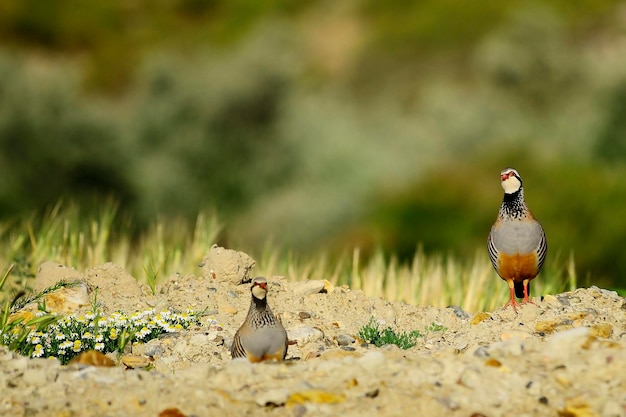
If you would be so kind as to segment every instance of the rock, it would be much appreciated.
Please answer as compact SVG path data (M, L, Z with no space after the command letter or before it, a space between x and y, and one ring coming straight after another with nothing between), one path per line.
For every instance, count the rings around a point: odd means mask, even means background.
M480 312L476 314L475 314L471 322L472 325L476 325L486 320L491 318L491 317L488 313L484 312Z
M45 304L47 312L61 315L80 314L90 303L88 292L88 288L85 282L79 281L67 281L67 285L62 286L57 289L30 303L17 312L11 315L10 322L19 317L23 317L25 322L32 319L39 310L40 305ZM33 292L30 296L37 294Z
M89 350L81 353L76 356L70 360L69 365L97 366L108 367L116 366L112 360L102 353L98 351L93 350Z
M186 415L181 412L178 408L174 407L170 408L165 409L158 414L158 417L186 417Z
M85 281L85 275L76 270L77 269L53 262L45 261L39 267L35 279L32 283L32 288L34 293L38 293L45 289L54 285L61 281L65 281L69 282L74 281Z
M322 280L306 280L308 281L299 282L295 283L292 287L293 292L296 296L305 297L315 294L320 293L325 287L325 282Z
M281 406L285 404L290 394L288 390L284 388L279 389L270 389L265 391L261 391L255 398L255 403L260 406L263 407L271 405L272 406Z
M229 282L237 285L243 283L251 281L250 273L257 262L245 253L223 248L213 244L209 253L204 258L200 266L202 270L202 274L206 279L215 280L218 282Z
M355 342L355 340L352 336L345 334L341 334L337 336L337 342L339 346L347 346Z
M322 292L329 293L329 294L333 292L335 288L333 284L329 281L325 279L323 280L324 284L324 287Z
M573 398L566 398L564 408L558 411L558 416L577 417L594 417L598 416L589 403L584 399L580 397L575 397Z
M145 344L144 345L143 354L149 357L153 357L162 356L165 352L165 350L161 343L160 339L154 339Z
M378 350L374 350L368 352L364 355L359 358L358 362L360 366L371 371L375 370L377 368L384 366L386 362L386 358L382 351Z
M295 341L300 346L309 343L315 342L320 340L324 337L324 333L320 330L316 328L310 327L302 327L294 329L287 329L288 339L291 341Z
M147 358L143 356L129 355L122 355L121 360L122 364L129 368L133 369L144 368L150 365L151 361Z
M597 337L608 338L612 335L613 331L611 324L607 323L602 323L591 326L590 330L590 334L593 336Z
M482 380L480 371L474 367L465 367L462 371L458 379L458 383L466 387L471 388L476 388L480 386Z
M470 317L470 315L460 307L452 305L453 306L448 306L447 308L453 311L456 316L462 319L469 319Z
M549 343L555 345L561 344L565 344L570 345L578 343L581 345L585 342L590 334L590 329L587 327L578 327L580 328L575 328L554 334L548 340Z
M108 263L88 269L87 272L86 281L90 288L97 289L97 302L103 313L110 313L121 310L128 311L130 303L132 310L141 310L151 308L147 302L150 298L147 297L139 282L120 266L113 263Z

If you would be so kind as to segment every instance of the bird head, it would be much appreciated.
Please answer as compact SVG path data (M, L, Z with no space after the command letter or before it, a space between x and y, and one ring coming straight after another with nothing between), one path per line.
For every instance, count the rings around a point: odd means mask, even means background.
M258 299L263 299L266 297L267 291L267 282L266 278L262 277L256 277L252 282L251 291L253 296Z
M503 189L506 194L511 194L515 193L520 190L522 186L522 182L521 178L516 170L512 168L507 168L501 171L501 184Z

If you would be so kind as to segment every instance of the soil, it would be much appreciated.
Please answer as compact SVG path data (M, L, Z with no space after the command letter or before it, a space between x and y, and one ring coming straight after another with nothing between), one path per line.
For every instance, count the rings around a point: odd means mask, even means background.
M221 274L219 267L204 263L198 275L174 275L158 286L156 295L116 265L106 264L82 272L52 263L43 264L35 281L42 288L61 279L78 279L85 283L87 302L74 293L68 298L74 312L89 309L97 287L97 301L105 312L153 309L206 310L201 325L130 347L123 355L109 355L117 365L110 367L75 364L62 366L57 359L26 358L0 347L0 415L13 416L353 416L563 416L626 416L626 300L614 292L594 287L539 297L517 310L502 308L492 312L468 313L457 307L442 308L410 305L367 296L362 291L333 286L325 281L298 282L281 276L269 277L269 304L282 321L292 342L285 362L251 364L245 359L232 360L229 351L233 335L245 318L250 301L250 260L235 251L231 254L247 264L232 274ZM373 317L381 327L390 326L397 331L420 330L424 335L413 348L403 350L394 345L377 347L359 339L358 332Z

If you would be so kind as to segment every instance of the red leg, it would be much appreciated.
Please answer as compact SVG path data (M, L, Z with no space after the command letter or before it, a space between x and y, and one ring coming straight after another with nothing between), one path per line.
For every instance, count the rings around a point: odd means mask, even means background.
M529 280L524 280L523 283L524 297L522 301L522 305L523 304L529 303L537 305L532 301L529 298L528 290Z
M513 281L507 281L508 285L509 283L510 293L510 301L504 305L505 308L509 306L513 307L514 310L517 314L517 306L519 306L519 304L515 299L515 293ZM527 292L526 286L524 288L525 294L526 296L526 290Z

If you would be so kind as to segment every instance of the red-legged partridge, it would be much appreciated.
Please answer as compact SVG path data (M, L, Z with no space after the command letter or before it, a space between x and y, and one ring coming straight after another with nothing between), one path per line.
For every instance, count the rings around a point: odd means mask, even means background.
M529 303L529 282L537 276L544 262L547 250L547 243L543 228L533 215L525 202L521 178L515 169L508 168L501 171L501 184L504 190L504 197L496 220L491 229L488 239L488 248L491 261L498 275L509 284L510 292L510 300L505 306L511 305L516 312L518 304L514 297L523 298L522 303Z
M267 280L262 277L257 277L252 281L251 290L251 304L245 321L235 334L233 343L231 347L231 354L233 358L246 357L252 362L258 362L268 360L276 360L281 361L286 357L288 343L287 334L281 323L273 314L267 302Z

